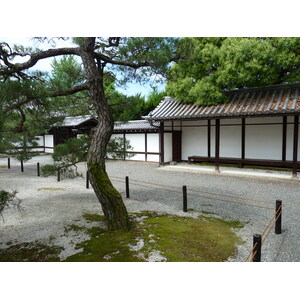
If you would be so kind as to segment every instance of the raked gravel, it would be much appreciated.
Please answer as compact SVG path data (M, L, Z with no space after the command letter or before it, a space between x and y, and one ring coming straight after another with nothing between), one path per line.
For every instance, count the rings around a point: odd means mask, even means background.
M236 220L244 223L244 228L235 230L245 243L238 246L237 255L228 261L244 261L252 246L252 236L256 233L262 233L274 213L275 199L281 199L283 203L283 233L276 236L273 228L262 247L262 261L300 261L300 224L299 220L300 210L300 181L275 178L247 176L247 170L240 175L234 175L212 172L206 172L200 169L194 170L166 167L160 167L155 163L151 163L127 161L107 161L107 171L110 176L122 178L121 182L112 180L119 192L124 192L125 188L124 180L125 176L129 176L130 184L130 199L123 199L129 212L152 211L195 217L201 214L220 217L226 220ZM36 163L45 164L51 162L51 156L38 156L25 163L24 173L20 173L20 163L11 159L11 169L7 169L7 158L0 158L0 189L18 191L17 195L22 201L23 214L11 209L4 211L3 215L5 222L0 221L0 247L5 248L12 244L37 241L64 247L65 249L60 255L61 260L81 250L74 247L78 242L88 239L88 235L68 230L68 226L75 224L81 226L94 226L91 222L85 221L82 215L86 213L97 213L102 214L102 209L91 188L86 190L85 178L64 179L58 183L54 176L46 177L36 177ZM245 201L246 203L274 208L272 210L193 196L188 195L188 207L194 210L187 213L182 212L182 196L180 190L183 185L187 185L187 189L201 190L211 193L217 193L272 202L272 204ZM133 184L135 180L144 181L178 187L178 193L162 190L160 184L153 188L147 188ZM154 253L151 261L163 260L159 253ZM86 167L83 162L78 168L85 175ZM220 199L244 202L235 198L223 197ZM218 198L214 195L195 193L210 198ZM42 188L60 188L63 190L38 190Z

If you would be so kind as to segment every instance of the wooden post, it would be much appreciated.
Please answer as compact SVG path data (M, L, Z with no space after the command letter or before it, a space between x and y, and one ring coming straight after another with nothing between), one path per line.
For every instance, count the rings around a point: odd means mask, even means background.
M298 130L299 124L298 126L299 120L299 115L295 115L294 118L294 129L293 146L293 177L297 177L297 162L298 142L298 138L299 128Z
M57 181L60 181L60 169L58 169L57 172Z
M253 252L253 260L251 261L256 262L260 262L261 260L261 235L259 234L254 234L253 237L253 246L257 243L256 247L254 247Z
M188 212L187 205L187 188L185 185L182 187L183 195L183 212Z
M207 153L209 154L207 154L210 159L211 155L211 121L209 118L207 121L207 127L208 125L207 130Z
M275 224L275 234L281 234L282 232L282 226L281 228L282 222L282 201L280 200L276 200L276 208L275 221L276 219Z
M89 173L90 172L86 171L86 188L89 189Z
M220 161L219 163L220 146L220 119L216 119L215 122L215 170L218 171L219 171L219 167Z
M41 163L37 162L37 175L39 178L40 174L40 164Z
M162 122L160 123L159 134L159 152L160 154L159 165L163 165L164 163L164 122Z
M283 120L282 135L282 160L283 162L286 161L286 148L287 132L287 116L283 116Z
M241 169L243 166L243 162L245 159L245 124L246 126L245 118L242 118L242 122L241 135L241 157L242 161L240 165Z
M24 172L24 167L23 160L19 161L21 162L21 172Z
M126 198L130 198L129 187L129 178L127 175L125 178L126 193Z
M147 132L145 132L145 160L147 163Z
M10 158L8 158L8 169L12 168L11 167L10 162Z

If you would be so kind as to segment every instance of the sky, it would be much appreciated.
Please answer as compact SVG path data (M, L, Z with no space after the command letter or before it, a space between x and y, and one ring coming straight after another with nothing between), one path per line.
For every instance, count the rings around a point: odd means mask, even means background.
M10 46L14 44L22 45L28 47L37 47L44 50L51 48L68 47L76 46L70 39L66 41L56 39L55 46L46 42L42 43L29 37L10 37L0 36L0 42L3 41L7 42ZM118 87L117 86L117 90L126 95L131 96L140 93L141 95L146 97L152 89L150 83L141 85L137 83L127 83L126 86ZM38 70L42 71L51 72L52 69L51 64L53 57L48 59L44 59L39 61L32 70ZM162 84L157 85L158 91L162 91L166 85ZM28 57L23 58L25 59L20 58L17 62L27 61ZM79 61L80 63L80 58Z

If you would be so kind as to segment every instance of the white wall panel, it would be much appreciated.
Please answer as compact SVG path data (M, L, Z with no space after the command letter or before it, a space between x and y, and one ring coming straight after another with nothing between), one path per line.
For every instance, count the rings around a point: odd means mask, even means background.
M220 129L220 157L227 157L240 158L241 156L241 126L221 126Z
M164 133L164 163L172 161L172 134L170 133Z
M145 150L145 134L141 133L140 134L138 133L130 134L129 133L125 136L128 141L129 139L130 144L133 148L132 151L140 152L144 152Z
M182 130L182 159L184 160L188 160L188 156L196 155L201 156L206 156L207 154L207 127L183 127Z
M53 142L53 135L45 135L45 147L53 147L54 143Z
M262 159L271 159L280 160L282 156L282 125L255 125L247 126L246 124L245 154L245 158Z
M159 155L149 155L148 153L147 157L147 161L152 162L159 162Z
M159 134L157 133L147 133L147 152L159 152Z

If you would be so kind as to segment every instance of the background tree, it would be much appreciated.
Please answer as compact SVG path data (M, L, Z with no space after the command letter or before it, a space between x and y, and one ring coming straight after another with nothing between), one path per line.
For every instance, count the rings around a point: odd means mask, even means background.
M46 50L35 50L18 47L11 48L7 43L0 43L0 79L5 82L11 78L20 81L34 78L26 71L35 66L39 60L64 55L76 55L81 59L84 70L84 82L62 91L48 91L49 96L63 96L77 93L84 90L88 90L88 101L95 111L99 122L93 132L87 158L87 164L90 175L90 180L96 195L100 202L110 230L119 229L126 229L130 227L127 211L121 196L113 186L106 172L105 165L106 146L112 134L114 122L108 103L104 83L107 75L116 72L121 75L124 82L134 79L140 82L149 78L154 74L162 75L166 73L170 61L175 58L177 40L169 38L120 38L116 37L106 38L75 38L78 47L53 48ZM12 59L19 56L30 58L22 63L13 63Z
M228 89L268 85L300 81L300 38L218 38L184 38L180 40L179 51L181 55L181 59L171 67L168 75L167 88L167 93L171 96L188 103L196 103L201 105L216 104L226 100L222 91Z

